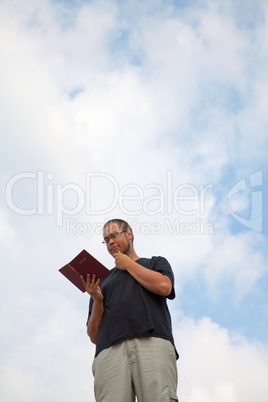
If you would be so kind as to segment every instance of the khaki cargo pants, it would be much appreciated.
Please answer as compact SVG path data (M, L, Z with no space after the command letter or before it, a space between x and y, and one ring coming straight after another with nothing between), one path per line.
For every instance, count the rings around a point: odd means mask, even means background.
M136 337L126 338L115 343L111 347L100 352L94 360L92 368L93 374L95 378L94 387L96 402L134 402L137 395L138 402L164 402L179 401L176 394L177 384L177 375L176 356L174 348L170 341L159 338L150 337L146 335Z

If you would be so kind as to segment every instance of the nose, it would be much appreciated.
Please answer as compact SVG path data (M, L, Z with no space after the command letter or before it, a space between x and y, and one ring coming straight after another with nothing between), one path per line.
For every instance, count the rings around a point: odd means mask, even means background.
M113 238L109 238L108 244L110 244L111 241L114 242L114 239Z

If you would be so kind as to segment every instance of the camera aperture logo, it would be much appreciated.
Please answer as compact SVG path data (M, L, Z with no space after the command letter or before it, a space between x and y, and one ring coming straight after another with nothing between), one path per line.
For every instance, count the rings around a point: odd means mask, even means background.
M232 217L239 223L245 227L252 230L256 232L261 232L262 230L263 215L262 210L263 209L262 202L262 169L256 172L251 174L248 181L244 178L234 185L228 194L228 210ZM236 212L234 207L232 203L232 199L237 198L242 198L246 193L249 197L249 207L247 212L249 212L249 216L248 218Z

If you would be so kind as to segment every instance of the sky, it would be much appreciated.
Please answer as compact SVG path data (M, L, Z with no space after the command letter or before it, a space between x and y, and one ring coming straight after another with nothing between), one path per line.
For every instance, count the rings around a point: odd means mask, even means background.
M30 0L0 0L0 89L1 176L0 231L1 248L0 401L5 402L94 402L92 366L95 349L86 334L88 298L57 271L84 248L110 269L114 262L102 243L102 225L109 219L117 217L127 220L134 230L136 254L145 257L160 255L166 257L174 270L176 299L169 302L176 346L180 354L178 394L181 402L266 402L268 390L268 325L267 212L268 4L266 0L150 0L146 1Z

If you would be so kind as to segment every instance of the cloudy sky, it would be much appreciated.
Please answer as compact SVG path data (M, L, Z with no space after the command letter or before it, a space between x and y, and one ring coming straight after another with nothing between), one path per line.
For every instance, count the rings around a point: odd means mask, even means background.
M57 270L85 248L109 268L113 268L113 260L102 244L101 226L107 219L118 217L128 220L134 229L136 250L140 256L163 255L171 262L176 278L176 299L170 303L176 346L180 353L178 394L181 402L266 402L268 390L267 208L268 52L268 2L264 0L109 0L0 0L1 70L0 78L1 182L0 227L1 249L0 399L4 402L94 402L91 368L94 349L86 334L88 298L61 275Z

